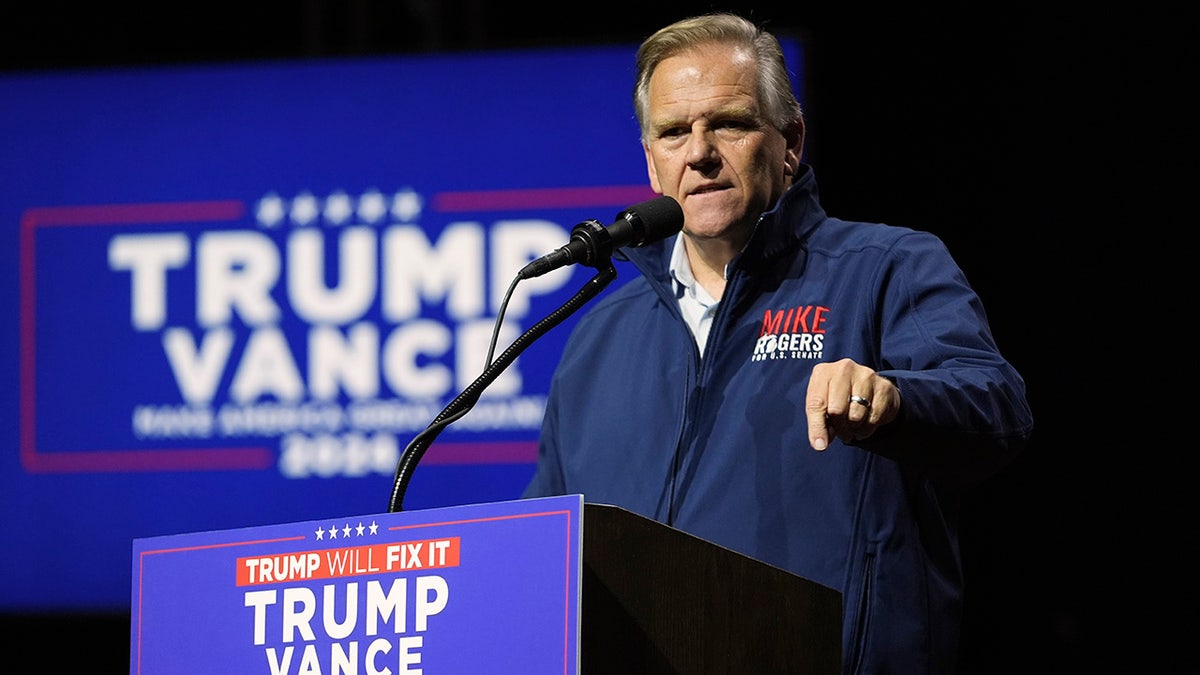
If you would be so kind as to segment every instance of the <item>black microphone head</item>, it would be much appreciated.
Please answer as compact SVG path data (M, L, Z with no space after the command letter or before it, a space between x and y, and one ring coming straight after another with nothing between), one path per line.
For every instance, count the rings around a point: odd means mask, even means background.
M639 247L667 238L682 230L684 217L681 206L673 197L661 196L629 207L618 214L618 221L623 220L628 221L632 227L632 238L627 242L619 243L618 247L625 245Z

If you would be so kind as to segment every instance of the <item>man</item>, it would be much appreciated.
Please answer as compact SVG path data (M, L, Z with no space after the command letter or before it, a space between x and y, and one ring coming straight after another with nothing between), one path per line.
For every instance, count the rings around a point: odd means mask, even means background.
M682 234L664 242L620 251L642 274L601 300L581 319L565 348L553 381L540 440L538 465L525 497L582 493L588 502L618 505L838 590L844 598L843 667L853 673L952 673L958 650L963 579L958 549L956 499L960 491L996 472L1024 446L1033 428L1022 378L997 350L979 299L941 242L931 234L887 225L848 222L827 216L819 204L813 171L800 161L805 127L776 39L737 16L718 14L684 20L656 32L638 49L635 100L651 187L678 200L685 214Z

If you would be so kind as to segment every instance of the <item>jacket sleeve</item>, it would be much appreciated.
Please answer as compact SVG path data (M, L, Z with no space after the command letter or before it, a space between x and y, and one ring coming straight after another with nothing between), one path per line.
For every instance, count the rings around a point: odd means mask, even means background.
M882 266L876 287L882 295L879 331L880 375L894 381L901 393L901 411L896 420L857 445L888 457L934 478L959 484L974 484L998 471L1024 448L1034 427L1022 377L998 351L982 303L941 241L930 233L914 232L897 239L891 264Z

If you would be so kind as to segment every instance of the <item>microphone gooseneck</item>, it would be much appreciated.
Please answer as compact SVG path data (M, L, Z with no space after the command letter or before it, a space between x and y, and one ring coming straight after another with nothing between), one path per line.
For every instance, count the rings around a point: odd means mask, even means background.
M402 453L396 467L388 512L402 512L406 492L419 462L442 430L471 410L485 389L527 348L537 339L565 320L598 294L616 278L616 271L610 261L573 296L560 307L519 336L481 375L444 408L422 433L415 437Z

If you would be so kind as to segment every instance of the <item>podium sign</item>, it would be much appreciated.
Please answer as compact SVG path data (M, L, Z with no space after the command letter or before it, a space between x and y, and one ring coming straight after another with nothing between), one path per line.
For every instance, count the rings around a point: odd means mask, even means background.
M133 543L130 674L235 672L242 674L356 673L578 673L583 496L572 495L136 539Z

